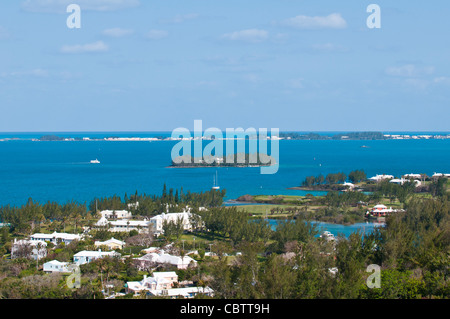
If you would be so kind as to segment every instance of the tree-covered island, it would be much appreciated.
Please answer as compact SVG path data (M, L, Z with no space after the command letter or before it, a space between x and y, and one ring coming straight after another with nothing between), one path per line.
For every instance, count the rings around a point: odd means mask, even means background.
M275 165L276 163L275 158L269 155L261 153L238 153L236 154L229 154L225 156L221 155L205 155L200 158L193 157L189 155L185 155L174 158L170 167L185 167L183 168L192 167L255 167Z

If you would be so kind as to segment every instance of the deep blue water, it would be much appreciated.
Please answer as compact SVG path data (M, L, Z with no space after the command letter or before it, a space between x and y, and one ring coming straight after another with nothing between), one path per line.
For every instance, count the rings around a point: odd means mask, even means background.
M170 168L172 147L178 142L170 141L145 142L90 141L35 142L30 139L40 137L46 133L0 133L0 139L17 137L22 140L0 141L0 206L9 204L22 205L30 197L41 202L54 201L62 203L72 200L89 203L94 197L130 194L135 192L160 195L165 182L169 188L188 190L198 192L210 190L213 185L213 179L217 169L219 186L227 191L226 199L231 200L246 194L258 194L275 195L279 194L306 195L307 191L289 190L287 188L300 185L306 176L342 172L347 173L356 169L363 169L369 177L378 174L389 174L397 176L409 173L424 173L431 175L435 172L450 173L450 140L397 140L375 141L302 141L284 140L280 141L279 171L272 175L262 175L259 168ZM368 232L379 225L371 223L364 223L348 226L319 223L321 230L328 230L335 235L342 234L346 236L359 229ZM76 133L54 134L60 136L101 138L107 136L137 137L170 136L166 131L153 133ZM90 159L100 159L101 164L90 164ZM310 192L314 194L324 194L320 192ZM360 148L363 144L368 148Z
M106 196L131 194L136 191L149 194L160 194L164 183L170 188L181 188L196 192L209 190L213 184L216 168L168 168L171 162L171 149L177 143L173 141L139 142L85 141L39 142L27 140L0 142L0 205L11 204L22 205L29 197L44 202L48 200L62 202L74 199L81 202L88 202L97 196ZM288 189L287 188L300 185L306 176L342 172L347 174L354 169L363 169L370 176L383 173L398 176L408 173L426 173L431 175L435 172L450 173L450 139L444 140L397 140L375 141L280 141L280 167L275 175L262 175L259 168L218 168L218 181L221 188L227 190L227 199L233 199L245 194L282 194L303 195L308 192ZM79 137L120 136L133 136L129 133L78 133ZM36 133L0 134L0 138L11 137L30 138L44 135ZM134 136L147 136L164 135L162 133L134 133ZM97 157L102 163L97 165L90 164L89 161ZM369 148L360 148L363 144ZM73 133L66 136L77 136Z

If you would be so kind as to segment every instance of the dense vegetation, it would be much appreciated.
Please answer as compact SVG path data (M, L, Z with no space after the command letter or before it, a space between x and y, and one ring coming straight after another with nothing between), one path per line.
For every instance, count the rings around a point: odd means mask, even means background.
M442 179L430 184L430 193L426 197L414 192L410 186L380 183L376 193L369 195L359 192L332 192L322 197L307 196L300 204L294 218L288 218L273 229L265 219L252 219L249 213L237 207L222 207L225 192L212 190L204 193L193 193L164 188L160 196L138 194L94 199L88 205L74 202L63 204L52 203L40 204L32 200L20 207L5 206L0 209L0 220L11 225L0 229L0 275L0 298L104 298L106 289L115 292L124 291L124 284L128 281L141 280L143 275L151 275L152 271L176 270L179 280L188 280L199 286L208 286L215 290L215 298L402 298L449 298L450 229L449 199L446 180ZM25 258L9 259L12 238L23 238L36 231L50 232L57 230L78 233L98 220L97 209L130 209L135 218L144 218L166 211L179 211L187 206L192 208L191 222L193 226L192 232L182 231L177 222L165 224L163 236L154 239L151 233L126 232L114 234L103 228L92 229L86 239L68 244L49 245L48 257L37 261ZM369 234L354 233L348 237L338 236L336 241L328 241L321 237L314 223L309 222L308 209L303 210L306 203L320 202L328 207L325 215L353 203L373 199L371 195L386 200L402 198L405 211L390 215L386 220L386 225ZM42 264L48 260L71 261L77 251L94 249L94 241L108 239L113 236L128 243L123 250L119 250L123 258L104 258L81 266L81 289L69 289L66 284L66 275L51 275L42 273ZM137 270L132 258L141 256L141 250L151 245L170 247L172 253L182 255L193 249L197 252L193 256L198 262L198 269L177 270L165 264L155 269ZM368 288L368 265L377 264L381 270L381 288ZM132 298L130 294L121 298ZM198 207L208 207L207 211Z
M400 213L389 217L385 226L366 236L361 233L354 233L348 238L340 237L334 245L316 236L317 228L301 219L283 223L272 233L269 240L262 235L258 241L249 242L231 241L228 247L229 251L236 245L244 253L231 263L226 261L225 249L219 250L219 259L202 265L211 275L210 284L220 298L399 298L448 298L450 294L449 268L450 262L450 219L448 198L412 199L408 204L408 213ZM371 273L366 271L371 263L381 266L381 288L368 288L366 281ZM330 271L335 266L338 271L335 275Z

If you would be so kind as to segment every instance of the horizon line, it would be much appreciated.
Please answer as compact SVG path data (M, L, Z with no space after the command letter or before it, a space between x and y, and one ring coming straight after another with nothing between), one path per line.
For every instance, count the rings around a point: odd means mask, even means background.
M297 133L340 133L367 132L374 133L372 132L389 133L450 133L450 131L436 130L279 130L280 133L290 132ZM158 130L150 131L138 130L134 131L130 130L124 130L112 131L108 130L94 131L86 131L82 130L78 131L64 131L50 130L48 131L0 131L0 134L21 134L44 133L169 133L174 131L172 130ZM201 131L204 132L204 130Z

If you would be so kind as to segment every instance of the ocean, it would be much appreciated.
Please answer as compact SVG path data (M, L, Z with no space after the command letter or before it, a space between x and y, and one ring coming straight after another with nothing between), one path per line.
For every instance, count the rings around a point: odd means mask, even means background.
M306 176L342 172L347 174L356 169L363 169L369 177L378 174L390 174L396 176L409 173L424 173L431 175L437 172L450 173L450 138L441 140L385 140L381 141L283 140L279 141L280 165L278 172L272 175L261 175L259 167L238 168L170 168L172 147L178 142L172 141L52 141L45 142L26 140L12 140L0 142L0 205L11 204L20 205L26 202L29 197L42 202L50 200L60 202L75 200L80 202L89 201L96 197L131 194L136 192L150 194L161 194L164 182L170 188L188 190L195 192L207 191L213 186L214 178L217 170L219 186L227 191L226 199L230 200L246 194L272 194L304 195L309 192L287 189L295 186L299 186ZM77 133L81 136L99 137L104 136L132 136L128 133ZM10 137L29 138L38 137L45 134L15 133L17 134L0 134L0 138ZM164 133L134 133L134 136L158 136ZM89 164L92 159L98 159L102 164ZM209 141L203 141L205 146Z
M31 141L30 138L37 138L47 133L2 133L0 139L19 138L19 140L0 140L0 205L23 205L29 197L40 202L53 201L62 203L72 200L89 203L94 197L100 197L138 193L161 194L164 182L168 188L188 190L195 192L207 191L211 189L217 171L219 186L227 191L226 200L232 200L242 195L275 195L284 194L291 195L320 194L324 193L287 189L295 186L299 186L306 176L342 172L347 174L356 169L363 169L368 177L378 174L390 174L396 176L411 173L424 173L431 175L437 172L450 174L450 139L414 140L343 140L280 140L279 145L279 171L272 175L261 175L259 167L239 168L168 168L171 163L171 149L177 142L171 141ZM134 136L144 137L155 136L168 136L168 132L154 132L152 133L63 133L67 136L75 137ZM98 159L101 164L89 164L92 159ZM205 146L209 141L202 141Z

